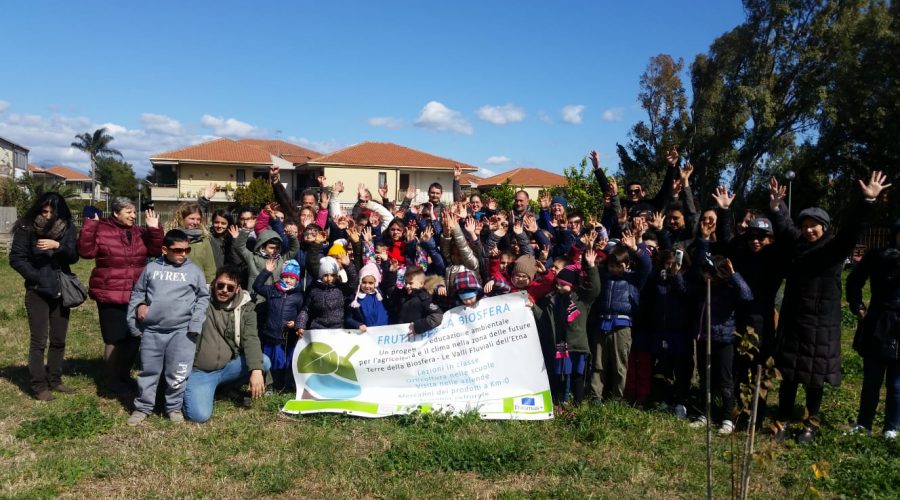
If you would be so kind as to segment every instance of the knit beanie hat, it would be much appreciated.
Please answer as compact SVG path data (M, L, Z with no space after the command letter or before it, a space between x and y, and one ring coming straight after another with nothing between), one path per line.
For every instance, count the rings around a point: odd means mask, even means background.
M457 294L459 298L464 300L476 297L481 288L474 272L467 270L457 274L455 277L454 282Z
M567 201L563 196L554 196L551 201L551 206L554 204L561 204L565 209L568 206Z
M565 285L568 285L572 287L577 287L580 281L580 277L578 271L570 266L567 266L558 273L556 277L557 281Z
M298 280L300 279L300 269L299 264L295 259L290 259L283 264L281 275L280 274L281 278L288 277L293 277Z
M381 301L382 297L380 291L377 286L381 283L382 278L380 270L378 266L374 261L370 261L359 270L359 282L356 295L350 305L352 308L359 308L360 306L359 300L365 298L366 294L361 292L362 279L370 276L375 278L376 286L374 294L375 293L377 300Z
M798 215L797 220L800 221L805 218L810 218L822 224L823 230L827 230L830 225L830 217L824 209L817 207L811 207L801 211Z
M522 255L516 259L512 272L513 276L520 273L528 276L529 280L533 280L536 272L535 258L531 255Z
M333 243L328 252L327 255L333 257L338 258L342 257L347 254L344 244L345 240L339 239Z
M339 268L337 261L332 257L325 256L327 257L321 257L319 263L319 278L323 277L324 275L331 274L337 275Z

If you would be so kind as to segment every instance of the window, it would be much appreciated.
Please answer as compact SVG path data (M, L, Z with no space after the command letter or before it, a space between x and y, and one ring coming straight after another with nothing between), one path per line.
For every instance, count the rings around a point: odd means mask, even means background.
M238 169L237 171L236 169L236 181L237 185L244 185L246 182L246 171L242 169Z
M85 182L81 183L82 193L90 194L91 190L91 183L89 182Z
M399 174L399 190L404 191L409 187L410 183L410 175L407 173L403 173Z
M379 187L387 185L387 173L385 172L379 172L378 175L378 187Z

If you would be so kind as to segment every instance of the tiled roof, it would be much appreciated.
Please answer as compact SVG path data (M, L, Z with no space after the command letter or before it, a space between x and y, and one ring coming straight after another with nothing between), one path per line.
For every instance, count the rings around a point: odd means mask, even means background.
M46 170L42 167L40 165L29 163L27 166L27 171L30 173L46 173Z
M491 186L503 184L508 178L511 185L516 186L563 186L568 184L567 180L564 176L536 168L517 168L507 172L501 173L491 177L478 181L478 186Z
M157 154L151 157L150 160L167 160L238 163L272 164L272 157L267 151L251 145L225 138L211 141L175 150Z
M482 178L475 175L467 172L463 172L460 176L460 185L463 187L480 184L483 180Z
M322 153L317 152L285 141L279 140L253 139L239 139L237 142L268 151L271 155L278 156L297 165L306 163L310 160L322 156Z
M444 169L453 169L455 165L459 165L464 171L476 171L476 167L450 159L437 156L395 144L379 142L364 142L311 160L310 163L323 164L404 167L410 167Z
M73 168L62 165L56 165L45 169L43 169L47 172L63 178L68 181L90 181L91 179L89 175Z

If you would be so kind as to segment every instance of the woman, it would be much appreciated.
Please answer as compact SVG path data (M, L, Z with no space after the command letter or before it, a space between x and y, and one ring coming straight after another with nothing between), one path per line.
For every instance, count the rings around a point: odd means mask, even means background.
M896 439L900 420L900 339L900 219L894 225L890 241L893 245L887 248L867 251L848 277L846 284L847 299L851 311L858 316L860 323L852 346L863 359L863 379L858 417L850 432L871 432L880 394L882 382L886 380L887 389L885 406L884 435L885 439ZM863 288L867 280L871 282L871 298L867 309L863 301Z
M775 363L783 378L779 393L779 415L773 429L776 440L784 439L786 432L785 424L793 412L797 390L800 384L805 385L807 418L797 440L801 443L809 443L814 439L818 425L818 416L826 383L835 386L840 385L841 313L841 274L846 257L850 254L875 201L883 189L891 185L884 184L886 177L876 170L867 183L859 181L865 201L857 205L846 218L843 227L836 233L832 231L830 217L823 209L815 207L802 210L798 216L801 228L796 228L781 204L787 190L773 178L770 184L770 211L777 241L784 241L789 248L791 265L787 272L783 303L776 333Z
M126 320L126 313L133 285L142 272L149 257L160 256L163 236L154 210L145 211L145 227L135 226L136 210L134 203L129 198L117 197L111 201L112 216L102 219L96 217L84 219L81 234L78 241L78 254L84 259L97 259L89 281L89 295L97 302L100 329L105 345L104 359L106 363L109 389L113 394L123 395L132 392L135 386L130 372L136 360L140 339L130 335Z
M184 203L175 210L172 220L167 225L166 230L179 229L187 233L190 243L190 257L192 262L203 270L207 284L215 280L216 272L216 259L209 233L203 223L203 217L201 207L198 203Z
M61 304L58 272L71 273L70 264L77 262L76 231L72 223L70 211L64 199L58 193L49 192L41 195L25 214L13 227L14 236L9 258L11 266L25 278L25 306L29 322L30 333L29 368L31 390L35 398L41 401L54 400L51 390L70 394L76 392L62 383L61 377L69 315L69 309ZM44 355L49 332L49 346L45 367Z
M234 224L230 215L225 210L217 210L211 215L212 223L210 227L210 242L216 268L221 268L224 264L229 263L230 249L233 240L228 232L228 227Z

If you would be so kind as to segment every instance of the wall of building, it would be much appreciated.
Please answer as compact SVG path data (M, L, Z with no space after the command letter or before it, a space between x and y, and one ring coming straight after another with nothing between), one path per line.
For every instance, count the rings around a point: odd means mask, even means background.
M345 191L338 196L338 200L343 204L353 204L357 201L358 187L361 182L370 190L374 199L379 200L378 187L379 173L385 174L387 184L389 188L388 196L392 199L396 199L396 188L398 181L397 171L393 169L385 169L343 168L327 167L323 171L328 185L332 186L339 181L343 181Z
M14 152L10 149L6 149L0 145L0 176L14 176Z

